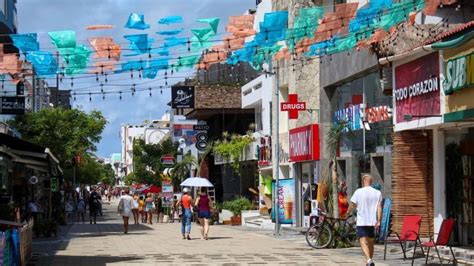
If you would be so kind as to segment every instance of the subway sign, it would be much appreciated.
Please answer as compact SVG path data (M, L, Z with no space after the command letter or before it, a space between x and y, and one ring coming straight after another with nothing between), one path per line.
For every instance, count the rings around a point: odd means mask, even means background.
M443 84L444 88L445 94L450 94L461 89L469 87L474 86L474 51L470 54L451 59L447 61L445 69L446 72L445 75L446 78Z

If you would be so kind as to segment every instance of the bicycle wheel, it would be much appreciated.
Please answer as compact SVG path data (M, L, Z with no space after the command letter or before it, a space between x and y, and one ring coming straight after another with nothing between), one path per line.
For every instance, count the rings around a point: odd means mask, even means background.
M312 247L316 249L319 249L328 247L332 241L333 237L333 235L332 231L329 227L328 225L324 224L322 225L315 225L309 228L305 234L305 237L308 244Z

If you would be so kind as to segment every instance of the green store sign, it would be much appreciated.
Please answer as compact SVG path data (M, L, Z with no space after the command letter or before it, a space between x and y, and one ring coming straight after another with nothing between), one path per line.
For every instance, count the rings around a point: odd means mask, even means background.
M474 85L474 51L473 53L463 56L448 60L446 64L445 71L445 80L443 84L444 90L447 95L464 88L470 87Z

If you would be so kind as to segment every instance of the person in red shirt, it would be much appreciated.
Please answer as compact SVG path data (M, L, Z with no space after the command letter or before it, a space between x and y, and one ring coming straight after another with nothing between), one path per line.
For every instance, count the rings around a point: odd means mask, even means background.
M192 212L191 207L192 209L192 204L193 200L191 196L189 194L189 190L188 188L184 188L182 192L183 194L179 202L178 201L177 207L181 205L183 210L181 231L182 233L183 239L191 240L190 235L191 228Z

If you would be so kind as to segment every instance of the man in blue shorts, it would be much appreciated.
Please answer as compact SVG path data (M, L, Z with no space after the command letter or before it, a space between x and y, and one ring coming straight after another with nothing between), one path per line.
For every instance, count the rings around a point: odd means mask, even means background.
M367 266L374 266L373 258L375 237L375 231L379 229L382 215L382 209L381 205L382 199L381 192L371 187L372 181L372 177L367 174L362 177L363 187L356 190L351 199L351 204L348 211L349 215L355 207L357 210L357 232L360 242L361 248L367 260Z

